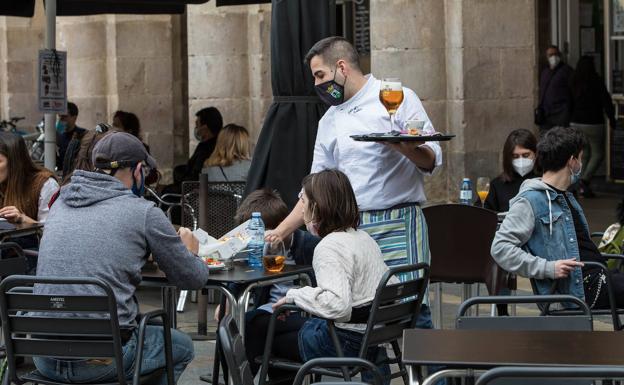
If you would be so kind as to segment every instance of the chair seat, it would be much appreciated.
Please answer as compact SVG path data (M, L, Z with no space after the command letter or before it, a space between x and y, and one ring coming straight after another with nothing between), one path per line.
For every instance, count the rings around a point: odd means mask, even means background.
M52 385L66 385L70 383L61 382L57 382L46 377L36 370L19 377L25 382L29 382L37 384ZM153 383L155 379L165 374L165 368L159 369L145 375L141 376L140 381L141 384L146 383ZM86 384L93 385L118 385L118 382L94 382ZM132 380L131 379L127 381L127 384L131 384ZM71 383L72 385L76 383Z
M270 367L285 370L294 371L298 371L303 364L295 361L290 360L277 357L271 357L268 362ZM339 370L319 368L315 368L310 370L311 373L326 376L342 378L344 374ZM254 361L259 364L262 364L262 356L258 356ZM352 370L350 374L354 376L358 374L360 370ZM343 381L339 384L345 384Z

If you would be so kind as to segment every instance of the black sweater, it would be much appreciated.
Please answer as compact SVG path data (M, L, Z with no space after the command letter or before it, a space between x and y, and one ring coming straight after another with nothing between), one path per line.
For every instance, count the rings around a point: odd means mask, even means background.
M504 181L501 176L499 176L492 180L490 184L490 189L484 205L485 208L498 212L507 212L509 209L509 201L518 194L521 184L527 179L535 178L536 176L532 171L523 177L514 172L514 179L508 182Z
M606 114L613 129L615 124L614 106L610 95L607 90L603 80L599 77L595 77L591 83L584 85L573 91L573 105L571 122L582 124L594 124L592 125L604 124L604 114Z

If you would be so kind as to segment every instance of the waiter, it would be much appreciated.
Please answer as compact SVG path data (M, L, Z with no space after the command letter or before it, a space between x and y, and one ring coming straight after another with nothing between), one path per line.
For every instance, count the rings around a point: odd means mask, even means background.
M330 37L319 41L310 49L305 59L314 76L316 92L323 101L331 106L319 122L311 172L315 173L325 169L338 169L348 176L354 190L360 212L360 228L370 234L379 244L386 262L390 266L423 262L429 263L428 236L426 222L419 205L426 200L424 189L424 175L430 175L442 162L442 153L438 142L405 142L389 144L355 141L349 137L356 134L367 134L390 131L390 117L379 98L381 82L371 75L364 75L361 70L357 50L343 37ZM431 133L435 131L417 95L411 89L403 88L404 100L396 112L395 121L400 128L406 120L425 120L424 133ZM267 235L267 241L273 241L286 238L303 224L303 204L300 200L288 217L273 231Z

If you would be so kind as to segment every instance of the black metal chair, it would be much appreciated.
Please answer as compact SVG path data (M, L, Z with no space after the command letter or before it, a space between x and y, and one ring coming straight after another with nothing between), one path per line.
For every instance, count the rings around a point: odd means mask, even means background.
M9 242L0 243L0 278L18 274L26 274L27 266L27 261L23 250L17 243Z
M610 316L612 321L613 327L615 331L622 330L623 326L619 316L624 313L624 309L617 307L617 304L613 290L611 272L604 264L598 262L588 261L584 261L584 266L592 266L602 271L605 275L607 287L607 293L609 300L609 308L605 309L590 309L593 316ZM571 308L550 310L548 309L544 309L542 305L538 305L544 314L553 315L568 315L579 314L580 310ZM530 280L533 293L539 295L535 279ZM556 294L554 291L557 288L553 287L553 291L551 294Z
M383 385L383 378L377 367L369 361L359 358L317 358L309 361L302 365L294 380L293 385L302 385L306 375L311 374L312 369L320 367L325 368L352 367L358 367L370 371L373 376L373 385ZM323 382L321 383L314 383L310 385L366 385L362 382Z
M499 379L521 379L540 378L563 379L567 380L572 379L587 379L591 380L620 379L624 379L624 368L620 367L497 367L486 372L477 380L476 385L488 385Z
M199 190L199 204L198 206L200 227L213 237L220 238L237 225L234 218L243 196L245 187L245 182L209 182L206 174L200 175Z
M402 338L403 330L415 327L429 279L429 266L423 263L418 264L391 267L384 275L378 285L375 296L372 302L370 314L366 323L366 330L363 336L358 358L367 359L367 353L370 348L389 343L392 347L395 355L393 360L388 359L387 363L396 363L401 370L392 374L391 378L402 377L406 385L409 383L406 369L401 360L402 356L398 340ZM276 357L272 357L272 347L275 330L275 323L280 314L286 311L302 311L295 306L291 305L284 305L274 311L271 317L263 357L259 357L255 361L262 363L259 380L259 385L263 385L267 382L268 366L294 371L301 369L301 363L284 360ZM336 377L343 377L345 381L350 381L351 377L359 373L362 369L348 370L344 367L341 373L331 370L315 369L314 373ZM335 328L333 321L328 320L329 332L332 338L338 357L344 357ZM404 275L414 277L403 282L388 284L391 278ZM377 366L387 362L376 362Z
M6 345L9 381L18 384L29 382L37 384L58 385L64 384L46 378L37 371L21 375L16 371L15 358L20 357L42 356L63 359L111 359L117 367L117 381L109 384L126 385L127 381L123 369L122 342L117 313L117 306L114 294L110 286L102 280L91 278L39 277L16 275L4 279L0 285L0 315L3 325L3 334ZM174 385L171 335L169 320L164 310L156 310L145 314L140 320L136 356L136 366L132 382L133 385L152 382L166 370L169 385ZM145 333L147 322L155 318L161 318L164 328L166 367L143 376L140 375ZM53 285L89 285L98 287L104 294L98 295L34 294L32 287L24 287L38 284Z
M254 385L254 379L247 359L242 336L231 314L227 314L220 322L218 332L222 351L229 369L229 373L234 384L239 385Z

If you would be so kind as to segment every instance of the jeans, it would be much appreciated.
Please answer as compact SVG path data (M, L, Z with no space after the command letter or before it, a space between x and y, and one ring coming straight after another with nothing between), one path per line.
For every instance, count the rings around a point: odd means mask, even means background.
M299 352L304 363L314 358L325 357L336 357L337 355L329 331L326 319L311 318L305 323L299 332ZM359 355L363 334L338 328L335 328L337 334L345 357L356 357ZM367 359L374 363L381 361L387 358L385 348L377 347L372 347L367 353ZM378 367L384 379L384 385L390 385L390 369L389 364L385 363ZM365 382L372 382L372 375L367 371L362 372L362 380Z
M34 364L39 372L44 376L56 381L74 383L117 381L117 371L115 363L96 363L92 360L61 360L45 357L33 357ZM163 330L162 326L150 326L146 328L141 369L141 375L147 374L159 369L166 368ZM174 371L174 380L177 381L186 367L194 357L193 343L189 336L173 328L171 332L172 342L172 352ZM136 365L135 359L138 341L138 328L130 339L122 348L124 371L126 378L131 381ZM153 383L156 385L167 385L166 371Z

